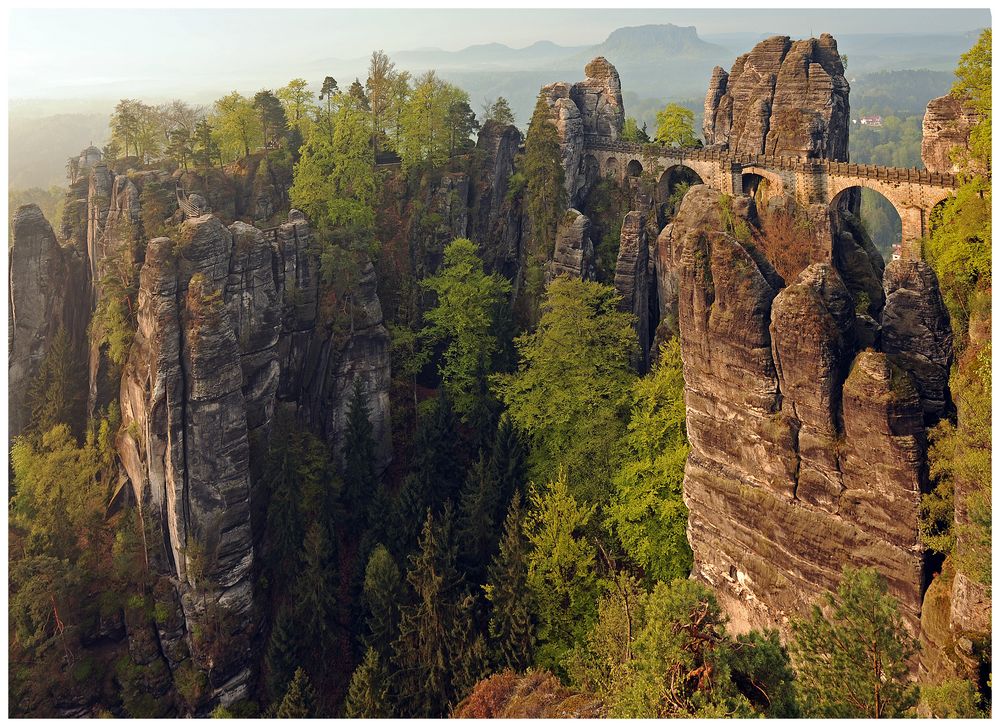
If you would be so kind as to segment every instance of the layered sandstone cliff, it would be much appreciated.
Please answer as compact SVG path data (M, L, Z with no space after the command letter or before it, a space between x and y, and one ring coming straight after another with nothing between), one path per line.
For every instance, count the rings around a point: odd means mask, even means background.
M958 171L958 164L954 156L967 147L971 130L978 121L978 116L969 110L959 97L949 95L933 99L928 103L922 123L921 157L925 167L931 172L954 173Z
M757 44L750 52L739 57L729 72L717 67L713 72L706 97L703 130L706 145L722 145L733 151L748 153L832 159L844 161L848 159L849 109L849 87L835 39L826 33L817 38L792 41L788 36L774 36Z
M577 205L586 194L594 179L593 169L589 175L584 163L583 148L585 141L617 141L621 136L625 118L619 74L613 65L603 57L597 57L585 67L586 80L574 84L559 82L544 86L541 90L542 97L549 108L550 119L558 131L565 175L565 187L570 207Z
M664 267L672 265L677 280L679 325L684 362L688 432L691 444L683 491L690 511L689 538L695 557L693 575L713 586L737 628L787 626L788 620L825 591L835 589L844 566L871 566L887 577L909 627L917 632L924 586L923 553L918 531L920 493L926 485L926 434L920 388L893 355L875 348L859 349L857 304L836 266L828 262L813 263L786 285L756 244L755 210L749 197L731 200L732 213L751 233L738 233L722 216L719 193L700 185L687 193L678 215L657 249ZM920 333L888 322L903 347L919 347ZM929 310L925 329L941 330L942 321L931 322Z

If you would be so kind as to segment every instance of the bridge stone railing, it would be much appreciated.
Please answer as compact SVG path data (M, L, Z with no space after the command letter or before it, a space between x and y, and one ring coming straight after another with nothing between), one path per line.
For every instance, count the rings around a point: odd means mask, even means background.
M636 156L654 156L705 161L714 161L725 164L814 173L821 171L828 175L868 179L890 182L900 182L955 189L960 184L955 174L931 172L925 169L889 167L809 158L734 152L720 149L686 148L669 148L656 145L617 141L589 135L584 140L584 150L597 150L630 154Z

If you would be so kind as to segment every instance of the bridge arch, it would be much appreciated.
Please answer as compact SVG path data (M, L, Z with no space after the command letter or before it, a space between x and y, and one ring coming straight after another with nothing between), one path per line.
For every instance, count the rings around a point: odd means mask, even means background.
M851 213L858 217L874 244L885 261L901 257L903 252L905 216L916 213L922 221L923 211L918 208L909 208L890 198L873 186L861 183L850 186L846 186L833 197L831 207Z
M621 169L620 164L617 158L613 156L609 156L605 162L604 171L604 177L611 177L615 179L619 179L621 175Z
M675 214L680 203L680 199L675 198L675 193L685 185L688 187L705 183L700 174L692 168L684 164L674 164L664 169L660 176L655 189L655 197L657 220L661 229Z
M626 170L627 176L636 178L641 176L643 169L642 163L637 159L631 159L626 166Z
M777 174L764 168L756 166L748 166L742 168L742 193L752 197L760 208L772 197L786 193L784 180Z

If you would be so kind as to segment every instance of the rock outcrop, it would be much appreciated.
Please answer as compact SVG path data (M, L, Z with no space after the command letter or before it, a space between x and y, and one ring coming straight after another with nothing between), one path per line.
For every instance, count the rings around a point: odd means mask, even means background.
M649 367L650 337L649 325L650 321L649 301L650 303L649 250L646 231L646 216L642 212L632 211L625 216L622 225L619 250L614 281L615 289L621 297L620 308L636 315L635 326L638 343L637 349L639 357L637 367L640 372L645 372Z
M849 87L835 39L826 33L817 38L793 41L788 36L775 36L759 43L748 53L739 57L728 74L721 68L714 69L706 97L703 130L707 145L723 145L734 151L756 154L810 157L846 161L848 156L849 110Z
M967 148L971 131L978 121L978 116L967 108L960 97L945 95L931 100L927 105L922 124L921 158L926 169L932 172L947 173L954 173L958 171L958 165L953 158L955 153Z
M662 261L676 261L679 324L684 363L687 426L691 447L685 474L684 495L689 511L689 538L694 554L693 576L713 586L737 630L766 626L785 629L790 618L838 584L844 565L875 567L887 577L909 627L916 633L923 587L922 552L917 529L920 491L926 479L924 426L919 396L910 376L881 352L869 350L856 355L854 300L834 267L824 261L808 267L786 287L767 260L727 230L720 211L720 195L705 186L691 188L658 251ZM736 220L753 225L753 202L735 197L730 207Z
M898 366L910 373L917 388L928 424L932 424L945 414L950 404L948 383L952 358L953 339L949 316L941 294L936 276L929 265L921 261L900 259L892 261L886 266L883 281L886 302L882 314L881 340L883 349Z
M274 410L280 400L295 401L300 415L339 450L355 379L361 382L377 442L377 466L385 469L391 456L389 404L389 336L383 324L372 264L365 260L341 317L325 306L319 272L319 253L304 215L294 209L272 237L240 221L227 228L213 213L184 220L176 239L161 237L148 242L139 282L137 334L121 379L122 426L117 441L120 459L140 508L161 530L167 558L161 566L175 582L192 657L209 676L212 699L227 703L246 697L250 682L254 544L251 519L255 501L262 496L250 473L250 445L265 447ZM197 639L191 639L207 618L217 619L220 608L232 625L225 653L206 654Z
M595 174L588 174L584 164L583 147L585 140L598 140L617 141L621 136L625 118L620 79L616 68L603 57L597 57L585 67L586 80L574 84L559 82L545 86L540 90L549 109L550 119L558 131L565 173L565 185L570 207L577 206L586 195Z
M471 185L471 209L468 236L479 245L480 253L488 270L500 272L509 279L517 278L521 251L522 213L508 193L510 179L514 172L515 157L523 140L520 131L513 125L504 126L492 120L486 120L479 134L477 144L477 154L482 155Z
M87 311L85 273L82 258L74 248L60 245L51 226L36 204L20 207L13 216L9 252L8 385L9 397L8 410L9 434L11 438L20 434L28 423L28 394L44 359L60 330L64 330L72 347L79 347L87 324L80 312Z
M553 257L547 268L547 280L551 280L560 275L564 275L583 280L593 279L594 247L591 238L591 224L589 218L575 209L568 209L558 225Z

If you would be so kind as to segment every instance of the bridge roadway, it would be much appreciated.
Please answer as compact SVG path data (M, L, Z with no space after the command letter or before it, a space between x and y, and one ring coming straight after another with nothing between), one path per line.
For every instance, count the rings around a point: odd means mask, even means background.
M789 195L802 204L836 205L846 191L862 187L871 189L883 195L895 208L902 220L902 253L904 257L920 257L919 240L926 235L932 209L954 193L958 185L956 175L930 172L926 170L877 166L808 158L747 154L715 149L682 149L588 137L583 145L583 166L622 180L627 176L636 177L651 170L661 179L674 168L685 167L696 173L704 183L726 194L743 194L745 182L754 175L766 181L769 193Z

